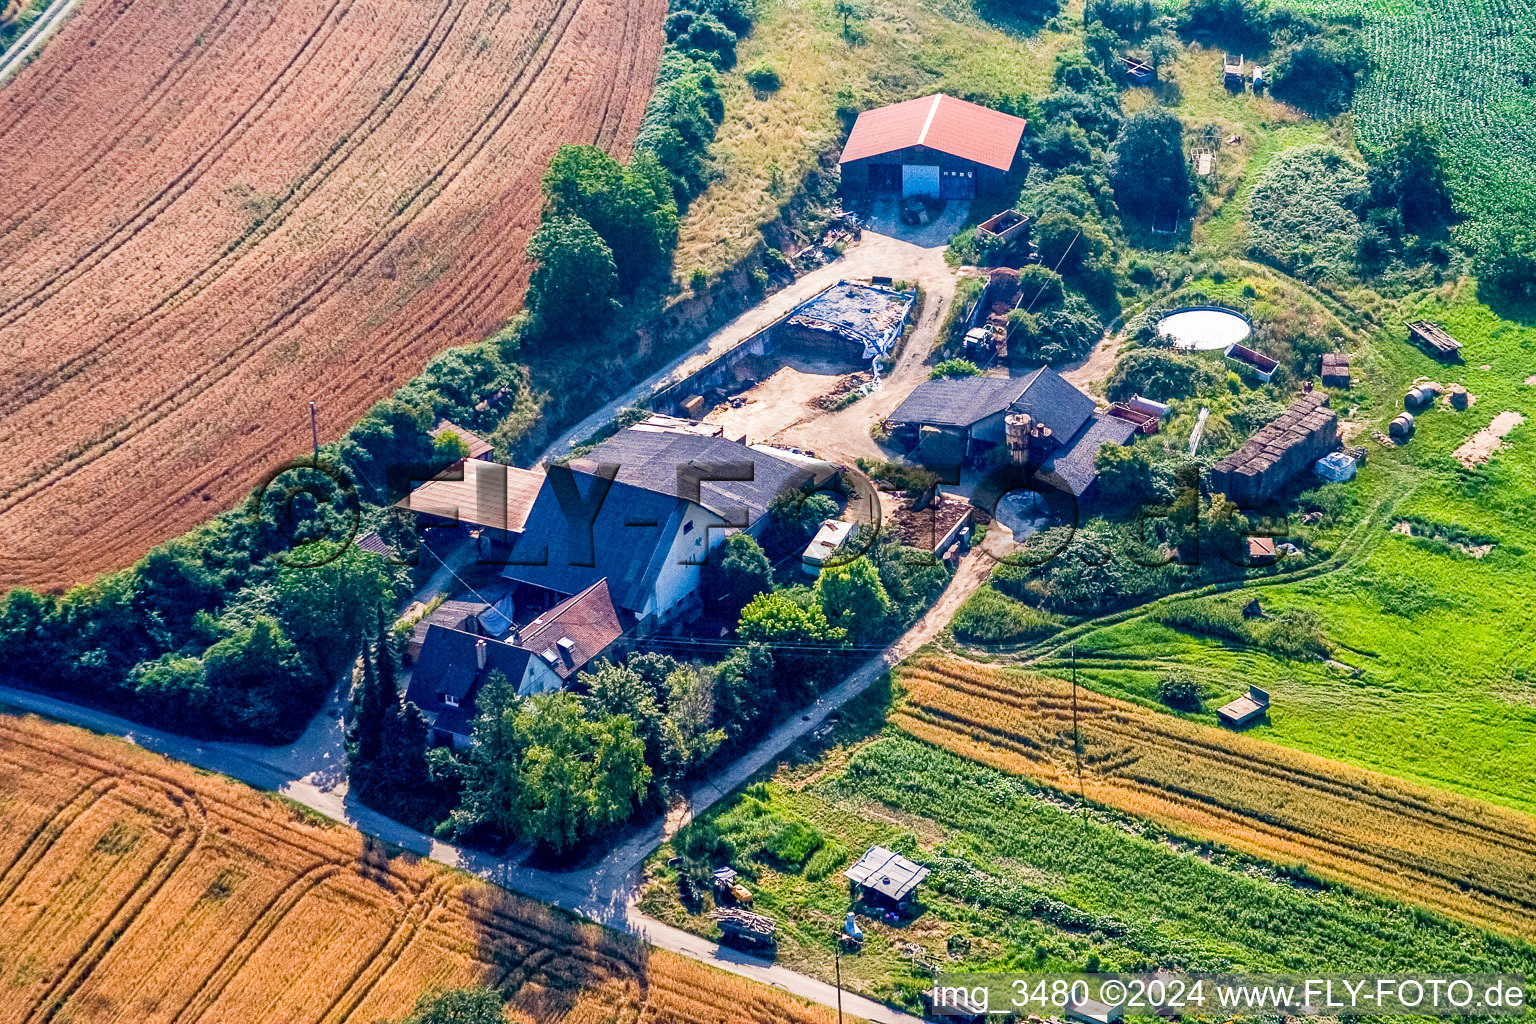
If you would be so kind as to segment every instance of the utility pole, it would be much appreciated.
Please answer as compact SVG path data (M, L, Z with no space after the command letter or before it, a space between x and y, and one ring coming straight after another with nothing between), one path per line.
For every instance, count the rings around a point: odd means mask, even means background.
M315 468L318 469L319 460L318 451L319 447L318 440L318 433L316 411L316 404L312 399L309 403L309 408L312 432L313 458Z
M841 944L839 940L839 945L835 950L835 974L837 994L837 1011L839 1024L842 1024L843 1018L841 996L841 983L840 968Z

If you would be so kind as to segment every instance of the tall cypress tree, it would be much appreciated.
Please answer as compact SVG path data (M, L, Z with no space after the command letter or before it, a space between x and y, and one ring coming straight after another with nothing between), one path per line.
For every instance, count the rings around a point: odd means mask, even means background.
M398 703L398 696L389 690L379 677L377 658L370 639L365 636L362 655L363 676L355 696L349 755L353 773L366 770L380 755L385 722L393 705Z

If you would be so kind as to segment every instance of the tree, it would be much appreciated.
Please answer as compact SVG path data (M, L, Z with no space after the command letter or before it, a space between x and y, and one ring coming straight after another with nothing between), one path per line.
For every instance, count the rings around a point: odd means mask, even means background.
M574 696L561 692L525 700L515 722L522 749L523 814L520 835L561 856L595 833L626 820L648 789L652 773L644 761L644 747L627 715L606 716L595 723L584 718Z
M627 167L597 147L589 145L565 145L556 153L542 181L546 200L546 218L579 218L587 222L609 247L623 288L629 289L642 279L657 275L667 264L667 257L676 242L678 227L677 204L666 172L652 152L640 151ZM695 17L691 12L680 12L667 20L681 16ZM718 21L707 19L730 35Z
M1032 236L1042 263L1047 268L1068 276L1078 273L1104 256L1108 246L1108 240L1101 227L1085 219L1061 210L1053 210L1040 217L1032 229Z
M684 9L676 11L666 18L665 27L668 39L679 51L699 59L707 60L721 68L728 68L734 63L737 35L713 14Z
M618 307L616 297L619 285L618 271L611 248L586 220L574 216L557 216L546 219L529 242L528 254L535 267L527 295L527 303L541 332L548 336L570 338L588 330L599 329Z
M857 21L862 21L867 15L864 5L856 0L835 0L834 7L834 14L842 20L842 35L845 41L852 41L855 37L852 24Z
M209 701L209 693L203 677L204 671L202 662L196 658L167 654L158 659L141 663L132 670L129 680L142 711L149 719L160 725L176 728L195 727L197 720L205 714Z
M735 647L716 667L714 694L717 719L729 738L734 739L749 734L762 711L771 704L776 696L774 672L774 657L771 648L761 642Z
M280 567L271 585L269 608L280 618L285 632L295 644L312 655L318 672L327 680L345 672L355 656L358 645L370 628L377 626L377 636L387 640L387 625L377 619L394 596L393 586L379 557L350 544L339 557L315 568Z
M878 638L886 632L893 607L875 566L868 558L862 556L845 564L823 568L816 581L815 591L828 623L833 627L842 629L853 643L862 644Z
M692 666L682 666L667 678L668 697L665 730L664 760L670 778L679 778L711 757L724 741L726 733L715 727L714 675Z
M56 668L64 658L65 647L59 634L57 604L53 599L26 588L14 588L0 598L0 662L8 672L22 678L45 678L45 673Z
M432 781L427 764L428 726L420 710L413 702L397 699L386 715L382 732L379 756L363 777L368 781L361 798L368 800L383 800L388 807L398 807L426 795Z
M729 536L713 554L703 571L704 592L712 603L719 603L723 611L733 618L738 617L742 608L755 596L772 588L772 570L766 554L754 538L745 532L737 532Z
M1109 174L1117 202L1123 209L1151 216L1161 211L1181 213L1187 208L1191 191L1191 181L1183 145L1183 125L1177 116L1164 109L1152 108L1137 112L1126 121L1110 152Z
M1452 218L1452 199L1443 152L1446 140L1437 125L1416 120L1403 126L1378 161L1371 165L1368 174L1373 206L1397 208L1406 229L1417 234L1433 233L1444 227Z
M1354 31L1346 31L1309 36L1288 48L1271 67L1272 87L1276 96L1315 114L1329 117L1350 107L1358 80L1370 68L1371 58Z
M472 731L472 744L464 771L464 789L459 810L454 813L454 827L461 833L475 827L487 827L505 835L515 835L523 822L524 788L522 776L522 757L524 739L519 733L517 720L521 702L515 688L501 671L494 670L475 696L478 712Z
M212 644L203 655L204 675L216 723L229 732L260 738L275 738L302 725L292 713L305 705L312 682L305 673L302 659L275 619L259 615L250 627Z
M398 701L398 693L388 692L379 679L377 659L371 656L370 643L365 643L362 661L362 677L354 694L352 721L348 736L349 768L358 775L366 774L370 767L380 757L386 723L393 707Z
M835 664L834 653L846 643L846 629L830 624L820 604L813 599L807 607L802 607L788 590L758 595L743 609L737 635L746 643L759 643L772 647L780 685L776 688L791 702L797 702L813 694L818 683L827 678Z
M1093 161L1093 147L1086 132L1074 123L1058 123L1052 125L1040 134L1034 145L1035 159L1042 166L1052 170L1059 170L1069 167L1088 166Z
M634 724L635 732L645 745L647 764L657 773L664 772L664 716L657 698L658 687L654 686L632 667L603 661L594 671L581 673L578 681L587 688L589 703L599 717L603 715L626 715Z
M402 1024L505 1024L507 1020L502 998L495 990L484 986L424 994L419 998L411 1014L404 1019Z
M825 520L837 518L839 511L836 501L828 494L816 493L808 495L798 490L790 490L780 494L773 499L768 509L769 525L765 536L769 547L777 552L800 551Z

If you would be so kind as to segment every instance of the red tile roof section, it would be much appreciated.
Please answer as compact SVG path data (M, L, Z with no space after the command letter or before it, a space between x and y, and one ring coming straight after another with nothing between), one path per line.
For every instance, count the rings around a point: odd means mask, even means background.
M554 649L558 662L550 667L563 679L568 678L616 641L623 633L605 578L580 593L544 612L532 622L517 631L515 643L541 657L545 649ZM569 661L561 655L557 642L568 637L575 644Z
M1017 154L1026 122L1021 118L942 94L864 111L859 116L841 156L841 164L917 146L922 146L1006 172L1010 169Z

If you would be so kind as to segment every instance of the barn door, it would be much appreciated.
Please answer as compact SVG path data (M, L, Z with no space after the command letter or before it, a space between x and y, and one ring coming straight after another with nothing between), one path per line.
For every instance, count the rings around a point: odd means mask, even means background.
M940 168L935 165L924 165L908 164L902 166L902 193L904 197L923 196L938 196L940 192Z
M971 170L947 170L942 171L939 196L944 199L968 200L975 198L975 172Z

